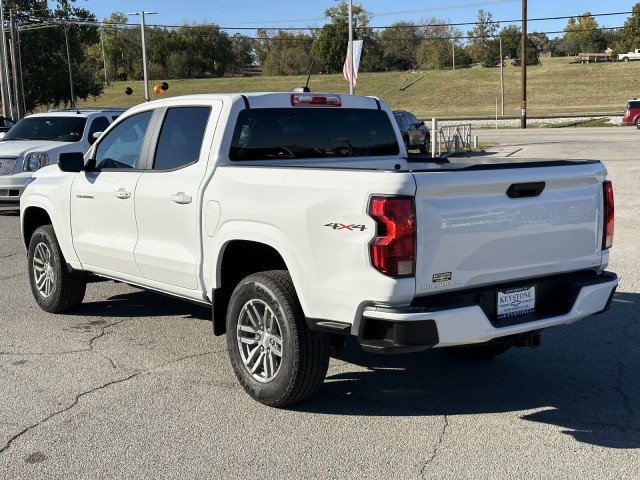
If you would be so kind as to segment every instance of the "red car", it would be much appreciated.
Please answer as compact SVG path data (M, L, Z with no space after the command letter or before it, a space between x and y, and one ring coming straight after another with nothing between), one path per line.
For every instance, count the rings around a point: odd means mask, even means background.
M638 99L629 100L627 105L623 119L623 123L630 125L636 125L640 130L640 98L636 98Z

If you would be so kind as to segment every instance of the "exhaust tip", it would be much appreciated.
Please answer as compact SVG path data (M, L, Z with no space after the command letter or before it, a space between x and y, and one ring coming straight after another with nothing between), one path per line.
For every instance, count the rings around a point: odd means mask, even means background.
M539 332L526 332L521 334L515 335L509 338L510 343L516 347L525 347L536 348L540 346L541 342L541 337Z

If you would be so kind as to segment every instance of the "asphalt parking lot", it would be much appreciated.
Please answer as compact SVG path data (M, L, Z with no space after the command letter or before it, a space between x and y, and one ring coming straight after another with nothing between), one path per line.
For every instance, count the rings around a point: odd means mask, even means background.
M639 130L631 128L492 130L472 132L492 146L486 155L541 158L595 158L603 160L615 185L616 229L610 267L621 279L612 309L605 314L544 332L540 349L513 349L490 362L472 363L456 360L437 350L403 356L378 356L364 352L354 342L333 353L327 378L318 396L291 409L270 409L251 400L237 383L228 362L224 337L213 337L209 310L109 281L90 284L83 306L71 315L52 315L40 310L31 297L17 213L0 211L0 479L193 479L204 478L335 479L636 479L640 470L640 274L638 270L640 219L640 189Z

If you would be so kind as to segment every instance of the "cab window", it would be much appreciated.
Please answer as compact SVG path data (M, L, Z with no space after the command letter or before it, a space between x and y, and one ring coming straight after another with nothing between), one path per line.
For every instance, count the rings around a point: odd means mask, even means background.
M397 155L399 151L394 129L387 113L382 110L339 108L258 108L244 110L239 113L230 148L229 159L236 161L263 160L276 159L281 160L307 158L324 158Z
M152 115L153 111L147 111L132 116L124 120L109 132L106 136L102 137L96 151L96 168L101 169L119 168L130 169L140 168L139 164L141 151L146 131Z
M207 107L177 107L168 109L165 117L158 140L153 166L153 170L174 170L192 164L198 161L211 108Z

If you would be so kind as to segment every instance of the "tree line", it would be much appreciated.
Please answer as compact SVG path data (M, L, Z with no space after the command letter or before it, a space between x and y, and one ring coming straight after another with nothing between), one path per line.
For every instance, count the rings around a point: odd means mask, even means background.
M15 10L20 42L21 81L24 87L26 111L31 111L39 106L70 104L68 61L73 73L75 97L84 99L100 95L105 85L113 81L143 79L140 26L131 25L125 13L116 12L100 22L88 10L75 6L75 0L58 0L51 9L46 0L4 0L5 10ZM321 27L296 30L259 28L250 36L237 33L232 36L215 24L195 24L170 27L147 25L145 30L149 73L152 78L197 78L242 75L246 66L259 64L264 75L305 75L312 64L315 71L329 74L341 72L347 49L348 29L348 2L342 0L324 11L328 22ZM515 25L500 26L491 13L480 9L474 25L466 32L446 21L434 17L417 21L399 21L383 29L371 27L371 14L360 4L353 4L354 38L365 41L359 71L372 72L461 68L477 63L489 68L501 64L519 66L521 62L521 28ZM541 54L572 56L582 52L602 52L609 46L615 53L640 48L640 1L620 29L600 27L595 17L588 12L569 19L562 35L550 39L544 32L534 32L527 35L526 61L529 66L539 64ZM67 55L66 42L71 46Z

